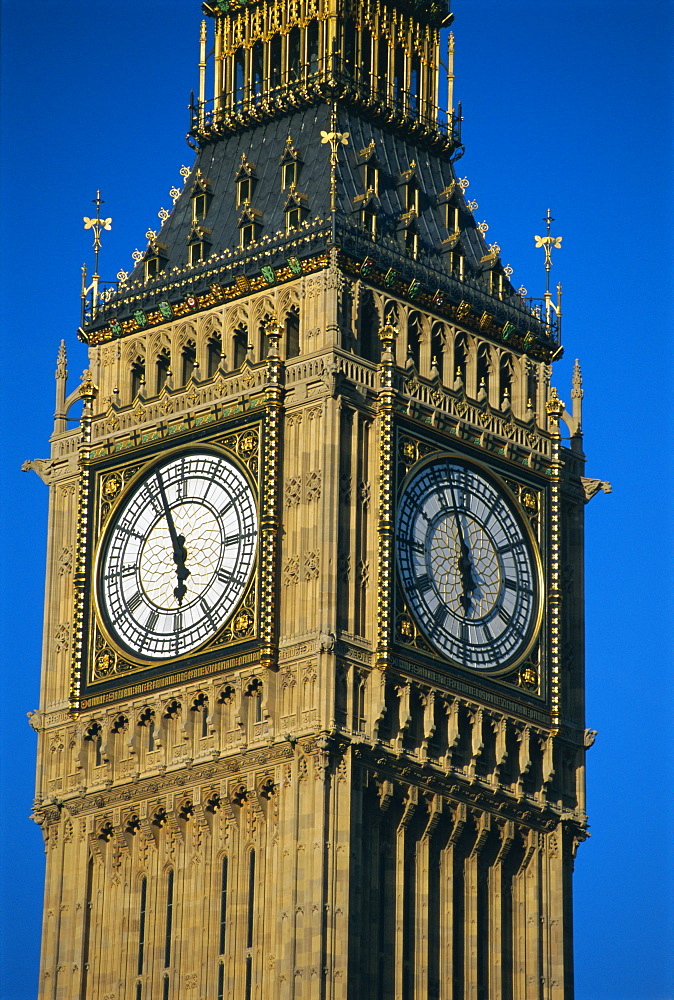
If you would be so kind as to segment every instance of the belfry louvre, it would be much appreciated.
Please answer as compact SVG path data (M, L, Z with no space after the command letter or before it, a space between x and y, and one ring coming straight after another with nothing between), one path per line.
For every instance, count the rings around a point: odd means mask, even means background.
M583 479L580 369L576 366L568 411L549 380L561 352L560 309L548 290L538 303L513 287L496 244L488 245L456 166L462 152L460 107L453 107L453 17L445 1L213 0L203 4L198 88L190 109L191 165L130 273L85 284L81 337L89 347L89 366L76 389L67 386L65 345L58 356L56 417L49 461L31 463L50 487L50 517L45 635L62 637L45 645L39 729L38 820L46 837L47 867L40 998L58 1000L567 1000L573 996L571 871L576 848L586 835L584 764L583 506L599 482ZM98 243L105 226L99 200L91 225ZM77 400L84 404L77 427L67 417ZM557 246L549 221L542 248Z

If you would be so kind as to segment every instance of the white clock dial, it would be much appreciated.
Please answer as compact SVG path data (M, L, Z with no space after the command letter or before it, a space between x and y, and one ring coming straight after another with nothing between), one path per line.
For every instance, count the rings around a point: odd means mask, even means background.
M434 648L456 664L483 671L500 671L513 665L527 652L540 620L540 571L531 534L506 491L479 468L459 458L440 456L426 462L410 475L404 487L398 509L396 528L398 569L406 600L416 620Z
M98 585L99 606L108 632L120 647L136 656L150 660L163 660L183 655L197 649L229 619L246 589L255 564L258 536L258 520L254 494L243 472L220 454L208 451L190 451L164 460L150 469L121 501L107 532L99 556Z

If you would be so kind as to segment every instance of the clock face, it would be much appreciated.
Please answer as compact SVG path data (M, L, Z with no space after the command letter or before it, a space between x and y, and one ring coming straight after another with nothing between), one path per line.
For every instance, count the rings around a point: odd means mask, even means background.
M258 519L253 491L242 471L220 454L206 451L189 451L163 460L142 476L122 500L107 531L99 554L97 584L99 606L108 632L118 645L138 658L162 660L184 655L198 648L228 620L245 591L253 571L258 541Z
M532 535L506 491L480 468L460 458L440 456L426 462L408 477L399 504L396 527L398 567L405 597L415 619L435 650L456 664L482 671L501 671L515 664L529 649L540 620L540 571Z

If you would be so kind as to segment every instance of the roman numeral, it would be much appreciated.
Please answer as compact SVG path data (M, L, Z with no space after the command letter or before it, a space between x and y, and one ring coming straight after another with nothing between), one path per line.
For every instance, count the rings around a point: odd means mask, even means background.
M142 602L142 598L141 593L137 591L126 602L128 610L134 612Z
M155 630L154 629L158 620L159 615L157 611L153 610L150 614L146 623L146 627L151 630Z

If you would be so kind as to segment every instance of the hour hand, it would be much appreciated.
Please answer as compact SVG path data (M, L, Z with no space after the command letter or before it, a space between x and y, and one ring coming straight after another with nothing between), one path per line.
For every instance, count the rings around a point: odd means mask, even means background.
M178 585L174 588L174 595L178 601L180 607L187 590L184 581L189 577L190 571L185 565L187 555L187 551L184 545L185 537L181 534L175 536L173 560L176 564L176 573L178 581Z

